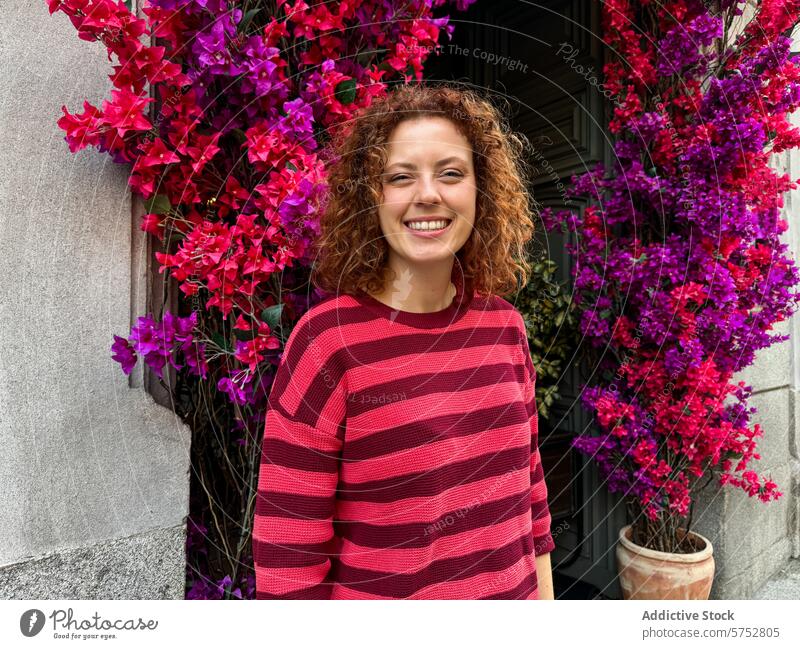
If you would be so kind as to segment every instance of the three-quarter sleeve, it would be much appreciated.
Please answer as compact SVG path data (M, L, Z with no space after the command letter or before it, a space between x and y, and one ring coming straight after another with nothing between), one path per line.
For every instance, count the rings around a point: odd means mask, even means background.
M525 396L531 434L531 450L530 467L532 531L535 555L543 555L549 553L556 548L551 534L551 516L548 503L548 494L538 442L538 415L535 392L536 380L536 372L532 362L528 341L521 315L522 329L520 330L521 346L525 368Z
M332 564L331 557L336 547L333 520L343 436L346 398L344 379L316 339L309 335L308 318L301 318L289 338L277 370L268 401L259 473L252 538L256 585L256 599L330 599L332 584L326 580Z

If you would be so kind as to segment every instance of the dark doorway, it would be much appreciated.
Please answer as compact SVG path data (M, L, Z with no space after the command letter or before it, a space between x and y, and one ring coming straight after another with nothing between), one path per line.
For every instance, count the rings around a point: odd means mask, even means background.
M601 160L609 163L610 151L606 135L607 106L600 87L604 51L600 36L599 3L582 0L552 0L548 2L523 2L519 0L496 0L475 3L467 12L451 15L455 30L452 40L443 43L440 52L426 61L426 79L452 80L509 100L513 128L525 134L535 149L529 161L536 171L530 189L539 205L580 210L585 206L575 203L566 205L563 190L573 174L579 174ZM582 378L588 373L576 364L577 353L559 384L561 397L548 420L540 419L540 446L548 486L556 549L552 557L556 597L564 599L619 598L614 552L618 530L625 524L625 510L620 498L609 495L599 480L595 466L569 447L570 440L592 423L578 400ZM534 250L557 261L562 281L571 278L571 260L565 249L565 240L561 234L545 233L539 223Z

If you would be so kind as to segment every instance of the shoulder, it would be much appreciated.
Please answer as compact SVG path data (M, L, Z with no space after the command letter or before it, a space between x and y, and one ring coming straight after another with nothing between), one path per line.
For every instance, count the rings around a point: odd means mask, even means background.
M488 298L496 309L501 309L501 310L518 312L514 305L504 298L498 295L493 295Z
M311 327L320 332L332 327L336 323L346 323L355 317L358 308L360 304L356 297L348 294L329 294L323 298L303 313L298 322Z
M321 376L324 384L329 387L337 385L344 389L347 353L341 331L336 329L337 315L336 311L338 302L334 297L326 297L305 311L297 320L290 332L281 355L280 363L291 375L302 377Z
M338 343L344 344L338 328L356 318L359 304L354 297L346 294L339 295L328 295L305 311L296 322L287 341L287 347L294 344L304 347L312 344L333 352Z
M507 313L509 325L514 327L519 341L518 351L521 355L522 361L526 369L526 381L535 381L537 373L532 361L530 345L528 339L527 327L524 318L517 308L512 304L498 295L496 299L500 309Z
M494 295L484 298L486 301L486 308L496 313L498 318L509 325L515 327L521 336L526 336L526 329L523 317L519 311L514 305L504 298L498 295Z

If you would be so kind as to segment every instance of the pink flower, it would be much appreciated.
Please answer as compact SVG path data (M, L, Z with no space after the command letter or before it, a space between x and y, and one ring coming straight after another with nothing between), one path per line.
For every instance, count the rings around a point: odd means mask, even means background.
M114 343L112 346L113 355L112 356L113 360L119 362L123 371L126 375L130 374L137 360L136 354L127 339L114 335Z
M72 153L89 146L95 146L99 143L102 126L100 120L102 113L95 107L84 100L84 112L73 115L68 112L65 106L60 107L65 116L58 120L58 126L66 132L66 140Z
M155 99L145 96L140 96L124 89L111 91L112 101L104 101L102 105L103 116L102 122L118 132L121 138L129 131L147 131L153 126L144 115L145 107Z

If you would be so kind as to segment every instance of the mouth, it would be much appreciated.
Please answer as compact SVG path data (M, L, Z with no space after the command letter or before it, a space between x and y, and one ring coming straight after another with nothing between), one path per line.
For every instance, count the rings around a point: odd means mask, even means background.
M452 224L454 220L453 218L441 216L435 216L433 217L421 217L407 220L403 222L404 227L416 235L425 236L434 236L447 231Z

